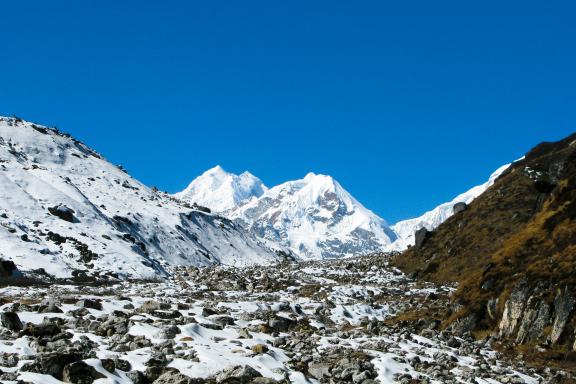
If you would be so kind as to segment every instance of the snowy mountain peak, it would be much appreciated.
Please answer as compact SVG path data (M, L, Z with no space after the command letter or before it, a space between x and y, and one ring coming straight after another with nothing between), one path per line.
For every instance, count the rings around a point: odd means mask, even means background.
M303 179L287 182L272 188L259 197L228 212L229 217L238 221L258 236L280 244L290 249L303 258L330 258L351 256L378 250L391 243L396 238L385 221L363 206L355 199L336 181L331 176L309 173Z
M256 177L249 172L244 172L238 175L226 171L218 165L204 172L204 173L192 181L186 189L174 195L181 200L207 207L216 212L224 212L244 203L252 198L261 196L268 188Z

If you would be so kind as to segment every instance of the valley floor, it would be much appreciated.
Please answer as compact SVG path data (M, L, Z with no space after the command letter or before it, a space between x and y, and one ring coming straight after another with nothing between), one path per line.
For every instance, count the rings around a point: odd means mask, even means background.
M0 329L0 382L5 383L134 383L373 383L543 383L564 382L565 374L548 369L529 368L520 360L506 361L484 341L456 337L447 332L438 332L436 322L415 327L401 321L403 313L446 305L453 288L415 282L389 266L386 254L363 258L248 268L217 267L174 269L172 280L165 282L123 282L116 285L85 287L70 285L55 285L47 287L5 287L0 290L2 325Z

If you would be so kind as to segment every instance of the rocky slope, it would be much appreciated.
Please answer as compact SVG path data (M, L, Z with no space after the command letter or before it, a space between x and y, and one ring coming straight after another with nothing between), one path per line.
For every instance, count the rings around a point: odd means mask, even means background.
M172 280L160 283L122 283L100 287L66 286L7 288L0 289L0 381L8 383L25 382L37 384L84 383L115 384L219 384L224 383L281 384L353 383L357 384L426 383L442 384L455 383L562 383L571 377L560 370L527 368L521 360L505 358L485 342L438 330L438 322L407 323L407 314L414 309L437 311L446 306L453 289L445 286L415 282L389 266L387 254L357 259L239 268L219 266L205 268L179 267L171 271Z
M90 148L71 137L58 131L14 118L0 118L0 259L11 260L21 270L61 277L76 276L143 278L166 276L168 265L208 265L216 263L235 265L272 262L277 259L276 253L231 221L200 209L193 209L170 196L151 189L134 179L121 168L111 164Z
M534 148L522 159L512 164L485 193L481 195L465 210L455 215L432 232L421 234L422 241L419 247L414 247L395 260L395 264L404 270L425 279L440 281L456 281L460 283L449 318L444 324L463 332L469 330L482 334L488 333L506 345L525 345L521 349L535 359L544 358L547 365L567 365L572 367L576 340L575 333L576 315L574 311L576 280L574 276L576 241L576 134L555 143L543 143Z

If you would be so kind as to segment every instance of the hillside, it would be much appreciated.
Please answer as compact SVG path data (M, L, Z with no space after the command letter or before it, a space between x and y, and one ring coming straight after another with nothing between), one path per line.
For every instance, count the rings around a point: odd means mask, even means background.
M493 186L471 203L467 209L453 216L432 232L423 234L423 243L418 247L413 247L395 259L395 265L419 278L436 281L457 281L459 285L449 317L443 324L463 331L471 330L479 334L491 333L496 340L513 342L530 346L524 352L565 360L569 352L576 348L574 330L575 319L574 312L576 279L574 272L576 259L576 133L558 142L539 144L522 159L512 164L495 182Z
M0 258L13 261L19 270L63 278L75 276L145 278L166 276L170 265L193 265L197 266L217 264L240 265L271 262L277 259L275 252L231 221L200 209L195 209L168 195L149 188L133 178L120 167L111 164L90 148L66 134L15 118L0 118Z

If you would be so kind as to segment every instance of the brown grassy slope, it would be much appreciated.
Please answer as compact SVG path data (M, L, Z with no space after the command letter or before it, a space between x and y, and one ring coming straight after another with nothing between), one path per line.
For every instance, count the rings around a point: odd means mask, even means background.
M468 209L452 217L435 230L420 249L410 249L395 259L394 264L406 272L411 272L426 280L441 281L476 282L487 274L493 275L498 279L506 279L517 273L538 270L540 274L550 273L559 275L564 273L554 269L550 262L552 255L564 269L576 266L570 263L568 254L576 239L569 227L573 223L574 209L570 203L575 188L570 179L575 174L576 133L559 142L540 144L528 153L524 159L515 163L484 193L471 203ZM496 264L507 264L511 257L516 261L508 268L495 268Z

